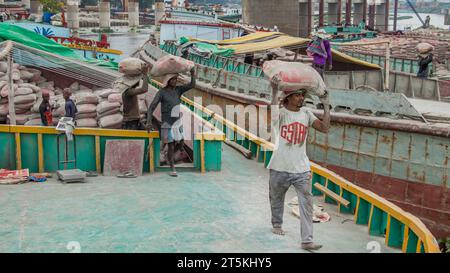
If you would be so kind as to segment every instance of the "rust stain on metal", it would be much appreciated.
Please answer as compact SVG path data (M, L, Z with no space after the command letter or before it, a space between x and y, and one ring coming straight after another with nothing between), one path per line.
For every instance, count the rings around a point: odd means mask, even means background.
M358 140L357 151L356 168L359 169L360 157L361 156L360 149L361 144L362 140L362 137L363 127L360 127L359 137ZM346 127L345 125L344 128Z
M391 142L390 138L384 135L382 135L381 138L380 142L387 144L390 144Z
M375 170L376 168L375 163L376 165L376 160L375 160L377 156L378 148L379 132L379 130L376 130L377 134L375 143L374 152L374 157L372 167L372 169L371 173L374 174L375 174Z
M412 178L416 179L416 180L421 182L425 182L425 174L423 173L419 175L419 173L414 171L412 173Z
M397 139L395 131L392 134L392 141L390 154L389 167L389 173L391 177L392 175L392 168L393 158L394 148L395 142Z
M408 162L411 162L412 148L412 135L410 135L410 139L408 147ZM407 164L407 178L410 179L411 175L411 173L410 164Z

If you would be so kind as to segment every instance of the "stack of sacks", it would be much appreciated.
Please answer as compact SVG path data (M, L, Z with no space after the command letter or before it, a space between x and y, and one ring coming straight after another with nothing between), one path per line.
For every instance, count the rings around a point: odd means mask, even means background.
M42 94L43 92L47 92L50 96L50 104L58 108L57 102L58 98L56 97L54 92L53 89L53 82L49 83L51 84L45 85L41 85L46 87L40 89L40 90L37 94L37 98L31 109L31 115L30 115L28 120L25 124L25 125L30 126L38 126L42 125L41 119L40 117L39 108L43 100L42 98ZM57 122L54 117L54 123ZM57 111L54 111L54 115L55 113ZM60 109L57 110L60 111Z
M122 99L120 92L116 90L112 89L100 89L93 92L98 96L99 102L97 109L97 119L99 127L104 128L115 129L121 128L121 124L123 119L123 116L121 111Z
M41 79L41 74L38 70L25 67L15 63L14 62L12 74L15 111L16 117L16 123L19 125L24 125L31 118L31 110L37 98L37 94L40 92L40 88L35 83ZM9 91L7 69L7 62L0 62L0 122L5 122L9 113L8 99Z
M142 78L143 68L145 67L145 63L139 59L135 58L126 58L119 63L119 72L123 73L123 75L113 83L113 88L101 91L97 91L101 99L97 109L99 124L101 128L119 129L122 125L123 117L122 95L129 87L139 83ZM140 107L146 108L144 98L140 99Z
M71 98L74 102L76 106L78 111L75 118L75 122L76 126L81 127L88 127L92 128L97 127L96 114L96 109L98 102L98 98L93 94L93 90L89 88L79 84L79 82L73 82L68 88L71 92L72 95ZM64 102L64 109L65 107L65 100Z
M104 101L98 104L97 109L97 114L98 124L100 128L116 129L120 129L122 125L123 117L121 110L121 103L116 101L114 102L110 102L108 97L108 101ZM118 100L117 97L121 94L111 94L111 101Z
M75 99L74 100L78 110L76 117L76 126L81 127L89 127L93 128L97 127L97 121L96 119L97 115L96 110L98 103L98 97L93 94L92 90L88 89L77 90L74 95Z

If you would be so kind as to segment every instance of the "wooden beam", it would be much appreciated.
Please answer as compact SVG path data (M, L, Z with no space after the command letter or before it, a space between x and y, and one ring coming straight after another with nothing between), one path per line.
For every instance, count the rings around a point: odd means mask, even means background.
M20 133L15 133L15 137L16 151L16 169L18 170L22 169L21 154L21 142Z
M43 141L42 134L38 134L38 168L40 173L43 173L44 171L43 148Z
M101 165L100 148L100 136L96 135L98 136L95 136L95 147L96 165L96 169L98 174L102 173L101 172Z
M350 202L333 192L319 183L315 183L314 186L317 189L334 200L343 205L347 208L350 203Z
M252 152L244 147L232 141L226 140L225 139L224 143L231 147L242 154L248 159L251 159L252 157Z
M201 139L200 142L200 148L201 164L201 173L204 174L205 172L205 150L204 139Z
M154 159L154 152L153 139L151 138L149 138L149 156L149 169L150 173L154 173L155 172Z

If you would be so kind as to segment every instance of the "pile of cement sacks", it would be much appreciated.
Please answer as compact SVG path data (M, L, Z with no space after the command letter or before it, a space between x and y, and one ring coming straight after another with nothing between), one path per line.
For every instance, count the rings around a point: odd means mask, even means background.
M433 52L436 58L443 59L447 56L446 55L450 50L450 41L443 41L438 39L434 39L430 37L408 37L383 36L373 39L363 39L357 42L371 42L379 40L384 40L389 39L391 42L391 58L400 58L417 60L417 45L421 43L427 43L434 47ZM384 56L386 51L385 50L386 44L380 44L378 45L370 45L351 47L342 48L342 50L347 51L353 51L358 52L364 54L370 53L376 55Z
M63 88L69 88L72 94L72 98L76 105L78 110L75 121L77 127L120 129L122 125L123 117L122 95L121 91L111 88L107 89L91 88L82 85L75 81L69 87L65 86L57 87L53 81L49 81L41 75L41 71L16 64L14 64L13 78L14 84L14 94L16 121L17 125L37 126L41 126L41 120L39 112L39 107L42 102L42 93L45 92L49 94L50 98L50 103L53 107L53 125L56 126L60 118L65 115L65 101L63 97ZM7 66L6 62L0 62L0 123L8 123L8 116L9 112L8 101ZM148 106L145 99L147 94L142 94L138 96L139 100L139 107L141 120L145 123ZM121 68L128 74L131 70L141 70L129 65Z
M122 97L121 93L116 90L112 89L107 89L103 90L96 91L97 95L98 93L100 103L98 104L96 109L98 122L99 127L104 128L116 129L120 129L123 120L122 109Z
M27 68L18 64L13 64L12 79L13 77L13 87L16 121L20 125L24 125L29 119L32 113L31 110L35 103L38 96L40 95L41 89L39 85L46 81L41 76L41 72L35 69ZM9 112L8 101L8 95L9 91L7 69L7 63L3 61L0 61L0 122L5 123L8 119Z

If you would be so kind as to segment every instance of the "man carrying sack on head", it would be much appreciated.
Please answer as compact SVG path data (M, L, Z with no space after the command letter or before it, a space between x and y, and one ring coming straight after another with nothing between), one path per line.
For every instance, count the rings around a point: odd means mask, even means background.
M152 126L153 113L160 102L161 104L161 133L160 131L161 140L164 145L168 144L168 161L170 165L171 171L170 175L176 178L177 174L174 164L174 156L176 151L181 149L184 144L183 131L180 108L181 100L181 96L186 92L195 87L196 82L195 77L195 66L191 63L179 58L176 58L172 56L171 59L162 59L157 62L153 68L151 74L160 76L162 72L164 75L162 81L162 87L156 94L148 110L147 117L147 129L150 130ZM179 74L185 69L190 69L190 73L191 79L189 84L181 86L177 86ZM174 72L166 74L167 71Z
M311 190L312 186L310 164L306 151L306 146L309 128L313 128L320 132L327 133L330 126L330 111L328 93L322 80L316 71L304 64L298 63L286 63L278 61L265 62L264 70L265 76L269 78L273 88L272 93L271 113L272 119L272 137L275 147L269 164L267 168L270 169L269 188L269 196L272 218L272 233L283 236L285 232L282 228L283 223L284 203L286 193L290 187L294 186L298 197L300 218L301 236L302 241L301 248L307 250L319 250L322 246L313 242L313 202ZM307 92L318 96L324 108L324 114L321 121L312 112L303 106L305 96Z
M330 42L326 39L329 37L324 29L320 29L315 33L313 33L313 39L309 44L307 50L307 54L313 56L313 63L312 67L318 72L324 80L324 71L328 62L328 70L332 70L332 58L331 47Z
M119 72L125 74L113 83L113 89L118 90L122 94L123 108L123 116L122 129L131 130L137 130L141 129L138 95L146 93L148 90L148 82L147 75L151 65L145 63L139 59L135 58L127 58L119 63Z

